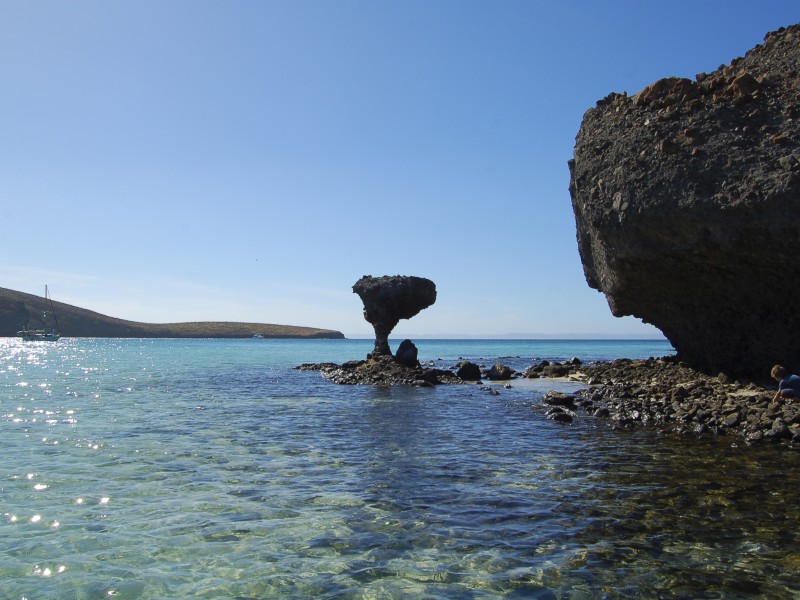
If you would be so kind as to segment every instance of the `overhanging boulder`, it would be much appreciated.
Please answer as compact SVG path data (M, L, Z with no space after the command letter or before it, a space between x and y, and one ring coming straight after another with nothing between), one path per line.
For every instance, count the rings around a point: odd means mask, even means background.
M578 246L588 284L604 293L614 316L633 315L660 328L684 360L701 370L764 374L776 362L800 368L800 86L800 25L767 34L764 44L710 74L700 74L693 80L672 77L657 82L635 95L612 94L585 113L570 164L570 190L577 229Z

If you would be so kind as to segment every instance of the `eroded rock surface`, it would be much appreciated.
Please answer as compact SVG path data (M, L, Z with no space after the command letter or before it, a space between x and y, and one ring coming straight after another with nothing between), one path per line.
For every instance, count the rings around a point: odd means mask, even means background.
M414 343L410 339L405 339L400 344L395 354L395 361L404 366L411 368L415 368L420 366L418 359L418 350Z
M392 355L377 355L364 360L346 362L340 365L333 363L306 364L298 366L299 370L311 370L320 371L323 376L333 382L346 385L375 385L382 386L405 385L424 387L433 385L461 383L461 381L452 370L423 367L417 363L414 367L406 366L396 361Z
M436 367L437 361L429 361L425 367L417 361L408 366L390 355L372 355L365 360L349 361L341 364L331 363L308 363L297 366L296 370L319 371L324 377L338 384L359 385L409 385L422 386L448 384L481 383L482 377L491 380L514 379L520 376L516 371L498 363L489 369L482 370L479 365L465 361L450 366Z
M364 305L364 317L373 327L375 334L374 356L392 356L387 337L401 319L409 319L434 303L436 299L436 288L434 282L428 279L414 276L392 276L374 277L367 275L358 280L353 287L353 292L359 295Z
M685 362L706 372L765 373L776 362L800 369L800 74L800 26L795 25L767 35L764 43L712 73L697 75L695 79L669 78L660 80L635 95L611 94L586 113L576 140L574 160L570 161L570 191L576 220L578 245L588 284L604 293L614 316L633 315L660 328Z
M775 386L765 387L760 383L735 380L723 374L709 376L672 357L662 359L630 360L624 359L576 368L576 376L586 379L590 386L574 395L575 404L594 416L608 418L618 427L650 426L666 431L694 435L728 435L749 445L765 442L783 442L800 449L800 401L796 399L781 399L773 401Z

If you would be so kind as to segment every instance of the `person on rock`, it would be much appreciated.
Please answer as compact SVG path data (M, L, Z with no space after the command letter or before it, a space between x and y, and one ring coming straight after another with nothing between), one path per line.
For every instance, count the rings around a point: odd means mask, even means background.
M771 377L779 382L778 390L773 398L773 402L781 398L800 398L800 376L790 373L783 365L775 365L771 371Z

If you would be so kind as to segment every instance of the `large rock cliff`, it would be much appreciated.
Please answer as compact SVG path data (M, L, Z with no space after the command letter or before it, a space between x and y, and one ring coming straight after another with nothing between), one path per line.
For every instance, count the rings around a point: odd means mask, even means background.
M570 161L570 190L576 221L579 250L588 284L604 293L614 316L633 315L660 328L686 362L707 371L720 370L733 373L765 373L774 362L800 369L800 24L768 34L763 44L711 73L697 75L695 80L672 78L659 80L635 95L611 94L586 113L576 140L574 159Z

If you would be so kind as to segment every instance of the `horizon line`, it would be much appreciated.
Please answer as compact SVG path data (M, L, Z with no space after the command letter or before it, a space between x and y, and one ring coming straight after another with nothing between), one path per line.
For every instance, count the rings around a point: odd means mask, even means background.
M389 335L389 340L418 339L469 339L478 340L482 339L489 340L633 340L656 341L669 341L665 336L653 333L527 333L483 334L447 334L443 333L431 334L408 333L401 335ZM356 333L350 333L340 332L348 339L374 339L374 335L362 332Z

